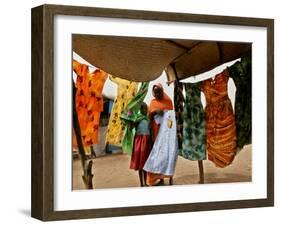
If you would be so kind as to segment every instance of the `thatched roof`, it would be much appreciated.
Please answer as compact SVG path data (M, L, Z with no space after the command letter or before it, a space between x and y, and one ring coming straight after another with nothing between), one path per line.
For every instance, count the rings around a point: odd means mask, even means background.
M173 39L142 38L110 36L82 35L73 34L73 51L93 65L100 68L106 72L125 79L136 81L146 81L153 80L160 76L165 68L169 65L173 65L176 70L178 78L182 79L208 71L220 65L229 61L234 60L250 53L251 53L251 43L239 43L223 42Z

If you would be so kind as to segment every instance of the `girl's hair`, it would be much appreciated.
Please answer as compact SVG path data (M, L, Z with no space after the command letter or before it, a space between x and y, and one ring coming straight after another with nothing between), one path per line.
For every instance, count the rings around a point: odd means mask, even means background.
M145 108L147 112L148 108L148 107L146 103L144 102L142 102L140 108L141 113L142 111L142 109Z

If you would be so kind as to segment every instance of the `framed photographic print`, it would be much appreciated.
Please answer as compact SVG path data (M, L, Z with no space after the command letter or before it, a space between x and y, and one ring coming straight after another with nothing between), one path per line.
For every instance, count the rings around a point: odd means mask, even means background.
M32 9L32 216L45 221L54 220L107 217L242 208L274 206L274 21L269 19L128 10L54 5L43 5Z

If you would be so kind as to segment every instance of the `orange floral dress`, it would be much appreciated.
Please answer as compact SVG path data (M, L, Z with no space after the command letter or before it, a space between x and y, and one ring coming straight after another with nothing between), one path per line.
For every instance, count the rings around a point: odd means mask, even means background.
M218 167L222 168L227 166L232 163L236 153L236 134L235 119L231 102L228 96L227 88L229 76L226 70L221 73L216 75L214 80L212 78L205 80L202 84L201 89L205 95L207 104L205 110L206 127L207 145L208 159L214 163Z
M99 69L96 70L92 73L90 73L87 65L80 63L74 60L73 63L73 71L77 74L76 87L77 88L76 95L76 106L83 144L85 148L98 143L98 131L100 118L100 114L103 110L103 100L102 91L106 80L108 76L105 72ZM77 149L76 142L74 139L73 143L73 147Z

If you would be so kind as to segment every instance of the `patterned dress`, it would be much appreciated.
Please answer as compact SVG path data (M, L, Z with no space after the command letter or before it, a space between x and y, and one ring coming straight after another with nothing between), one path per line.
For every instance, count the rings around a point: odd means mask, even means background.
M140 109L141 105L147 94L149 86L149 82L142 82L142 83L138 92L137 93L130 101L127 105L125 109L121 113L121 121L125 127L124 137L122 143L122 150L130 155L132 154L136 132L136 125L142 120L148 117L146 116L145 116L140 113Z
M107 132L106 141L108 144L112 144L117 146L121 146L124 134L125 127L122 123L120 117L121 113L125 108L130 100L135 96L137 92L138 84L137 82L133 82L123 79L117 77L109 76L110 80L118 85L117 95L114 101L114 103L110 118Z
M174 105L175 113L177 124L177 129L178 147L180 149L182 149L183 137L183 120L184 102L185 100L183 92L183 83L176 81L174 83Z
M251 143L252 135L252 81L251 64L251 60L248 56L241 59L241 62L237 62L228 69L230 77L233 79L236 87L235 104L235 110L237 138L237 146L242 150L243 146Z
M228 96L227 88L229 76L226 70L221 73L216 75L214 79L208 79L202 82L201 88L205 95L206 99L205 117L206 121L206 131L207 143L208 159L214 163L218 167L225 167L232 163L236 153L236 132L235 119L231 102Z
M206 138L205 117L203 107L201 101L201 91L200 87L201 83L198 83L189 83L185 84L186 96L184 109L183 114L183 140L182 147L179 151L179 155L187 159L192 160L206 160Z
M98 132L100 117L100 115L103 110L103 100L102 91L106 80L108 76L104 71L98 69L91 73L89 71L87 65L80 63L74 60L73 63L73 71L77 74L76 85L77 89L76 96L76 108L78 116L79 124L81 129L81 133L83 144L85 148L98 143ZM74 149L76 145L77 145L75 141L73 143Z

